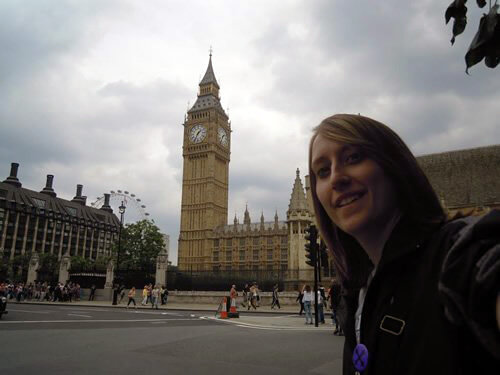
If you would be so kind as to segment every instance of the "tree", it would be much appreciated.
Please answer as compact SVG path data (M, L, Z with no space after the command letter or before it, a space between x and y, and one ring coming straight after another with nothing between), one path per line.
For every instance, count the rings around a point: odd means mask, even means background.
M127 268L146 270L154 268L156 263L156 258L160 252L164 249L165 245L163 237L158 227L150 221L143 220L136 223L128 224L122 229L121 238L120 269ZM117 253L118 249L117 241L114 246L114 252Z
M469 49L465 56L466 66L466 72L468 75L468 69L484 59L486 67L495 68L500 62L500 14L498 14L499 6L496 0L492 7L492 0L489 0L489 10L488 14L483 14L479 24L479 28L469 47ZM453 30L453 35L451 41L453 46L456 36L461 34L465 30L467 23L467 8L465 4L468 0L454 0L449 6L445 13L445 17L446 25L454 17ZM478 7L482 8L486 6L486 0L476 0Z

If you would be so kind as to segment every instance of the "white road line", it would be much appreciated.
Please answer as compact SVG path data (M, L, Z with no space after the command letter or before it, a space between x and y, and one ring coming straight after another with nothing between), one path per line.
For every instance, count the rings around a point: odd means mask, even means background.
M243 328L247 328L265 330L277 330L282 331L286 330L293 331L300 331L319 332L330 331L332 328L324 327L319 327L315 329L308 328L304 327L286 326L276 326L262 325L229 320L223 320L212 317L200 317L200 319L209 320L227 324L232 324L238 327Z
M76 316L88 318L89 318L93 317L89 315L73 314L70 314L72 313L66 315L71 316Z
M10 312L10 311L17 312L31 313L38 314L49 314L49 312L43 311L38 311L22 310L8 308L7 310Z
M89 309L81 308L74 308L68 307L73 311L88 311L105 312L109 312L110 310L103 309L87 308ZM69 308L67 307L64 309L62 310L66 310Z
M151 322L151 324L163 324L167 322L165 321L162 321L158 322Z
M166 321L164 322L181 321L195 321L198 319L193 319L187 318L189 319L134 319L112 320L54 320L50 320L28 321L0 321L0 325L3 324L16 324L37 323L105 323L109 322L114 323L126 323L143 322Z

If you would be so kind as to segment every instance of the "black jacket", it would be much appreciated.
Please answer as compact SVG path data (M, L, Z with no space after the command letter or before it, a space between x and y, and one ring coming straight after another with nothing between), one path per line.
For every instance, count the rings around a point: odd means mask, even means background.
M416 226L403 218L395 228L384 248L380 263L366 295L362 316L360 340L369 350L368 366L362 375L421 374L484 374L500 365L500 335L496 324L495 309L500 282L500 211L493 211L481 218L469 218L456 220L443 225ZM354 327L354 318L358 303L359 289L344 285L345 289L340 308L340 320L346 336L344 348L343 375L355 373L352 357L356 342Z

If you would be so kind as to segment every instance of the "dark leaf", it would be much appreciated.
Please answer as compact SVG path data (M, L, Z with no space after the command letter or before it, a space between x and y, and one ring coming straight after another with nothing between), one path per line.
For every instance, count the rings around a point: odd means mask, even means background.
M491 68L495 68L499 64L500 60L500 15L497 14L496 17L497 21L493 37L489 40L486 46L485 59L485 63L487 67Z
M468 73L468 69L482 60L486 55L491 56L495 56L489 53L490 50L498 50L498 37L494 38L497 34L498 16L497 11L500 5L496 5L491 8L489 13L481 18L479 28L473 40L465 57L466 63L466 73ZM492 64L495 62L490 60L487 62Z
M486 0L477 0L477 5L481 8L483 8L486 4Z
M454 0L449 6L446 11L445 14L445 18L446 24L448 23L451 18L461 18L466 17L467 9L466 5L465 4L467 0Z
M486 56L485 59L485 65L490 68L494 68L498 65L500 61L500 57L496 56Z
M453 45L455 40L455 37L460 34L464 31L467 23L467 18L465 17L461 17L463 18L457 18L454 20L453 29L453 36L451 40L451 44Z

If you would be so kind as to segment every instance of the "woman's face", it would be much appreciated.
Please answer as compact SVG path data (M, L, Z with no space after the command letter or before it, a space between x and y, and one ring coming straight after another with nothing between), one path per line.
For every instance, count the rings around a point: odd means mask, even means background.
M377 235L398 211L396 203L394 188L379 165L373 160L365 156L358 147L341 143L324 137L320 134L315 139L312 146L312 154L311 167L316 179L315 191L320 202L332 222L342 230L358 239L368 235Z

